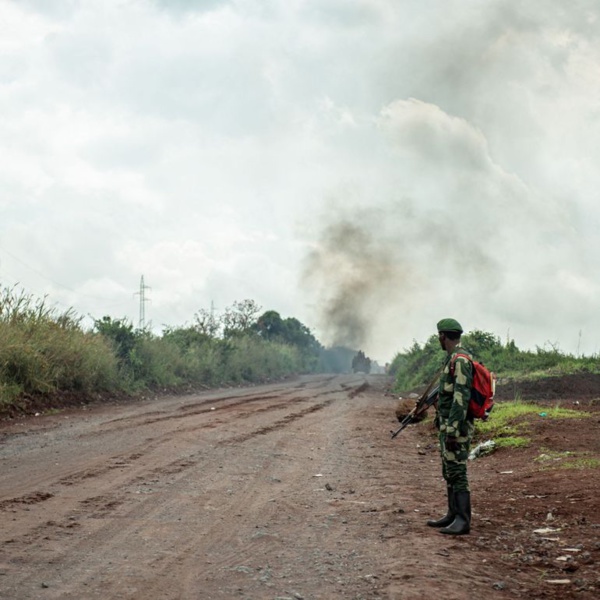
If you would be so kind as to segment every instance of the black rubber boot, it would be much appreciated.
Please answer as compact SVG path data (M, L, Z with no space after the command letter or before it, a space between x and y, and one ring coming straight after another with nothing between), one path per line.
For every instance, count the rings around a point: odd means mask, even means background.
M456 515L456 512L454 504L454 495L452 487L449 485L447 486L448 504L448 510L447 514L443 517L437 520L431 520L427 521L427 525L431 527L438 528L445 527L453 523Z
M454 494L454 498L456 511L456 516L453 522L447 527L440 529L440 533L454 535L459 535L468 534L470 530L471 514L470 492L461 491Z

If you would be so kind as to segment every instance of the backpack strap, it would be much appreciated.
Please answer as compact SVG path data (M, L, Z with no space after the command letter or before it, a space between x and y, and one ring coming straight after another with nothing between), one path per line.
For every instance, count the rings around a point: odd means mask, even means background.
M473 363L473 359L468 355L465 353L460 353L460 352L455 354L452 358L450 362L450 372L453 378L454 377L455 363L457 358L460 357L466 358L469 362Z

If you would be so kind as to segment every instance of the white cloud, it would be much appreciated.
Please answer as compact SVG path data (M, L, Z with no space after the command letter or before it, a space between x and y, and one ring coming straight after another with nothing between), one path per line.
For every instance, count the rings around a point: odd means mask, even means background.
M600 62L599 7L592 0L536 2L459 0L391 1L298 0L286 3L254 0L126 0L47 2L0 2L0 174L0 275L5 283L20 281L34 293L47 293L83 312L125 311L137 323L136 289L142 272L154 298L147 311L155 323L184 323L200 308L247 298L318 327L319 284L307 289L301 275L310 248L322 248L324 227L346 218L368 237L375 271L362 264L343 263L349 272L374 273L363 305L369 316L365 349L382 360L416 339L425 339L439 315L454 314L466 323L501 334L510 329L522 345L541 344L558 321L555 338L572 344L574 330L594 331L600 325L593 304L600 272L598 187Z

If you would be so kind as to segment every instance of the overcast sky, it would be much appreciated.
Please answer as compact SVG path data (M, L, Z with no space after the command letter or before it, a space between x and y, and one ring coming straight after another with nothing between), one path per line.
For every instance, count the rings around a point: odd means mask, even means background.
M140 276L146 283L146 319L156 328L186 325L200 308L220 310L244 298L303 321L323 343L346 343L383 362L416 340L424 343L441 317L454 316L468 330L483 329L526 348L555 346L566 352L600 352L600 3L596 0L288 0L0 0L0 281L83 315L125 317L138 324Z

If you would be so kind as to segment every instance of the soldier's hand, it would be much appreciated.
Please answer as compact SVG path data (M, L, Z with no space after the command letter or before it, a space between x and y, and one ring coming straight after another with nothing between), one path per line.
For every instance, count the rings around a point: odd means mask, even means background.
M456 437L451 436L447 436L445 442L445 446L446 450L450 452L455 452L453 453L460 451L461 446Z

